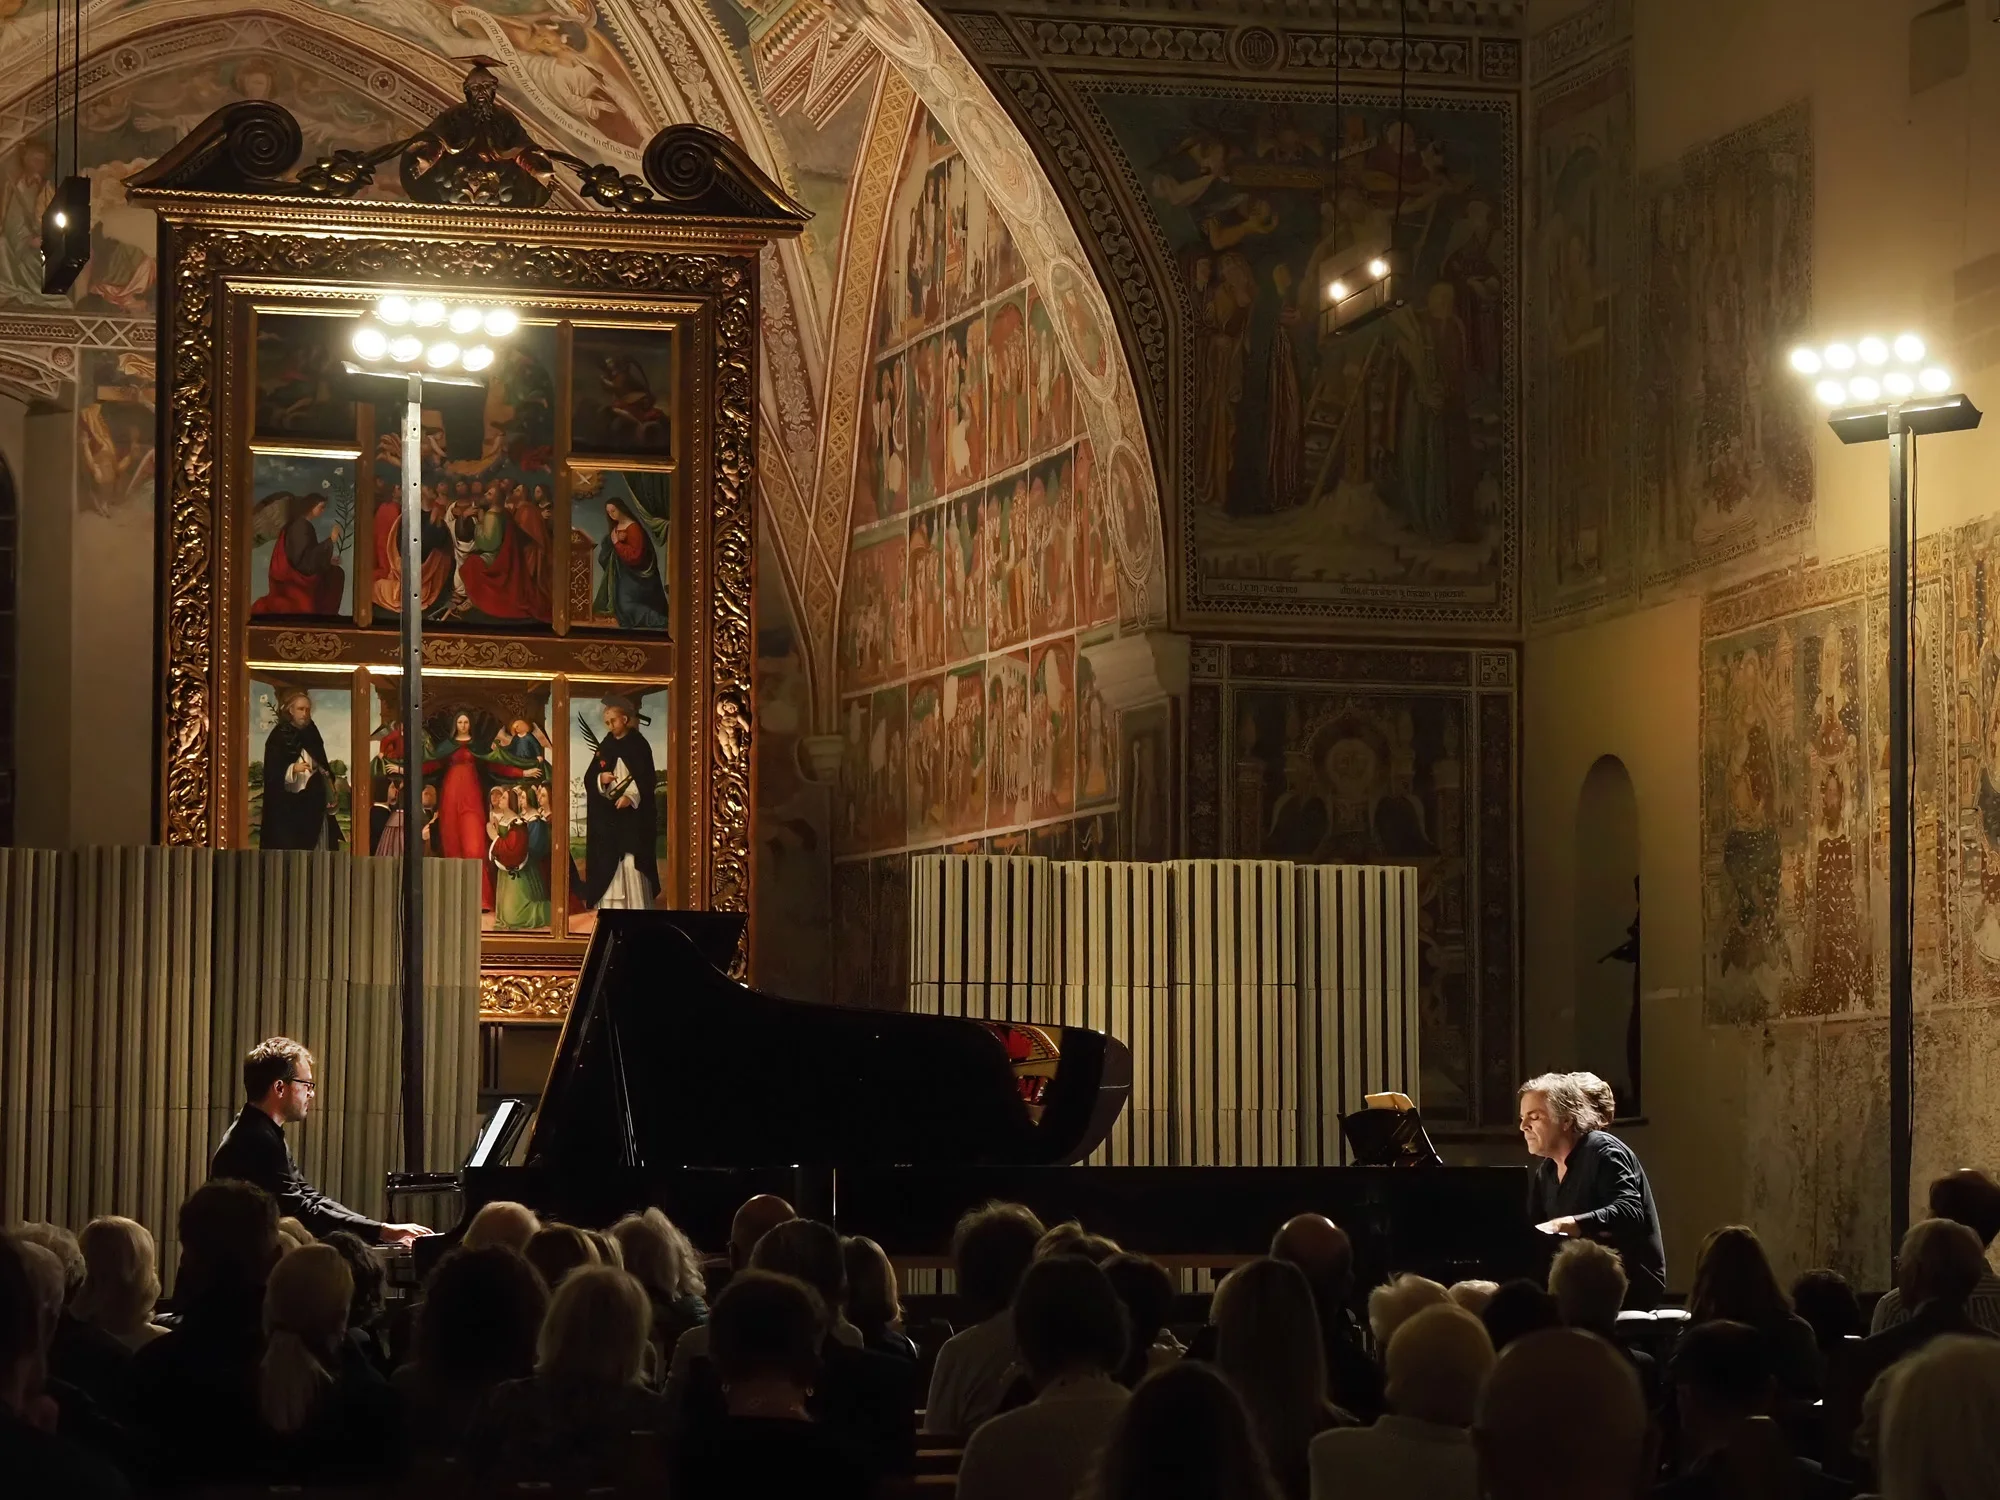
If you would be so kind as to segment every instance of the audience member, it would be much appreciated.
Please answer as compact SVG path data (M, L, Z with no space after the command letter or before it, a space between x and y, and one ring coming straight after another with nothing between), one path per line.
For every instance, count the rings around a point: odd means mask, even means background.
M1650 1410L1660 1405L1661 1387L1656 1363L1649 1353L1617 1340L1617 1318L1625 1303L1629 1282L1617 1252L1595 1241L1577 1240L1562 1246L1553 1260L1549 1275L1549 1293L1554 1297L1562 1325L1597 1334L1614 1344L1634 1365Z
M1361 1331L1350 1304L1354 1294L1353 1255L1350 1237L1329 1219L1317 1214L1302 1214L1289 1219L1273 1236L1270 1255L1299 1267L1312 1289L1326 1367L1329 1400L1364 1423L1373 1421L1383 1410L1381 1370L1364 1346Z
M56 1258L62 1275L62 1303L67 1308L81 1287L88 1270L77 1236L64 1227L45 1221L31 1221L15 1226L10 1232L22 1243L40 1246Z
M1303 1500L1309 1489L1308 1448L1320 1433L1355 1420L1327 1399L1324 1356L1319 1337L1312 1292L1303 1273L1295 1266L1268 1256L1248 1262L1231 1273L1214 1293L1210 1319L1216 1330L1214 1363L1242 1400L1271 1471L1288 1500Z
M1315 1500L1389 1500L1418 1493L1430 1500L1478 1500L1477 1466L1469 1434L1481 1388L1495 1361L1491 1343L1479 1319L1462 1309L1445 1302L1417 1311L1395 1329L1385 1350L1387 1412L1370 1428L1337 1428L1315 1438L1310 1449L1311 1493Z
M1370 1330L1378 1351L1385 1351L1398 1328L1415 1314L1430 1307L1448 1304L1450 1300L1444 1285L1416 1274L1403 1273L1369 1293L1368 1318Z
M1962 1168L1932 1181L1929 1191L1930 1217L1957 1222L1973 1231L1983 1248L1990 1248L2000 1231L2000 1184L1985 1172ZM1974 1326L2000 1336L2000 1277L1988 1264L1965 1304L1966 1317ZM1876 1303L1868 1332L1881 1333L1907 1319L1912 1313L1898 1288L1892 1288Z
M30 1496L61 1496L84 1500L125 1500L132 1492L115 1468L55 1434L57 1414L42 1390L45 1340L52 1335L26 1264L25 1245L9 1235L0 1235L0 1471L11 1491Z
M1185 1351L1166 1325L1172 1311L1175 1289L1171 1275L1155 1261L1142 1255L1122 1251L1101 1266L1125 1309L1129 1329L1127 1350L1118 1372L1119 1382L1129 1390L1148 1374L1183 1357Z
M1773 1373L1782 1395L1808 1400L1820 1393L1822 1362L1812 1327L1795 1314L1754 1231L1740 1224L1717 1228L1706 1237L1698 1255L1688 1309L1692 1325L1719 1319L1744 1323L1758 1330L1770 1345Z
M178 1322L170 1333L145 1345L136 1355L139 1419L150 1430L156 1480L165 1485L257 1480L263 1477L256 1380L264 1342L262 1315L265 1285L279 1254L276 1201L252 1184L225 1179L204 1184L182 1205L178 1220L181 1260L177 1283Z
M1498 1288L1498 1283L1490 1280L1474 1279L1456 1282L1447 1288L1447 1295L1454 1304L1477 1316L1481 1316Z
M301 1220L290 1216L281 1216L278 1221L279 1248L281 1254L287 1254L294 1250L317 1242Z
M23 1243L41 1248L57 1262L60 1273L56 1305L57 1321L46 1354L48 1380L86 1398L93 1404L92 1422L99 1419L122 1427L134 1419L135 1379L133 1350L104 1330L78 1316L72 1306L88 1274L78 1238L63 1227L44 1222L30 1222L13 1231Z
M919 1355L915 1344L901 1328L902 1315L895 1270L881 1246L871 1239L859 1236L843 1238L842 1247L848 1284L847 1319L861 1334L865 1349L915 1362Z
M595 1243L583 1230L566 1224L549 1223L537 1230L530 1238L521 1254L534 1267L552 1293L573 1271L602 1264Z
M860 1500L869 1493L869 1476L861 1458L840 1434L812 1420L807 1405L819 1375L821 1330L827 1315L812 1290L794 1278L745 1268L734 1275L717 1300L708 1324L712 1357L726 1404L722 1415L689 1428L676 1446L671 1491L676 1500L742 1500L746 1497L814 1496L816 1500Z
M615 1266L585 1265L573 1271L553 1293L539 1336L534 1375L498 1384L468 1429L465 1458L476 1471L510 1480L587 1485L613 1483L626 1463L632 1433L664 1431L665 1406L644 1380L651 1311L644 1289L631 1274Z
M1647 1493L1653 1466L1653 1446L1646 1409L1636 1374L1619 1353L1598 1336L1571 1329L1551 1329L1518 1337L1496 1360L1480 1397L1473 1438L1479 1461L1479 1478L1486 1500L1638 1500Z
M1656 1491L1656 1500L1728 1500L1744 1494L1787 1494L1798 1500L1837 1500L1849 1493L1846 1486L1825 1476L1817 1464L1791 1455L1772 1420L1778 1394L1767 1340L1747 1324L1714 1319L1689 1328L1674 1349L1670 1368L1681 1441L1680 1474Z
M56 1435L103 1460L115 1464L130 1477L137 1473L136 1451L123 1419L112 1414L94 1394L57 1374L52 1367L52 1354L68 1312L64 1305L69 1282L63 1262L45 1243L21 1239L16 1243L26 1265L37 1306L38 1327L42 1330L41 1359L43 1371L42 1392L54 1406Z
M133 1219L120 1216L104 1216L92 1220L78 1238L86 1273L71 1306L75 1316L135 1351L167 1331L151 1320L160 1292L156 1243L150 1231Z
M595 1255L597 1264L625 1269L623 1254L619 1243L606 1232L587 1228L582 1231Z
M786 1200L771 1194L758 1194L745 1201L734 1214L723 1264L706 1268L706 1299L713 1302L734 1272L746 1268L756 1244L772 1227L797 1217L795 1210Z
M391 1473L401 1464L403 1444L399 1409L390 1388L360 1348L345 1337L355 1285L347 1258L331 1244L303 1246L281 1258L271 1271L263 1303L265 1344L257 1372L257 1409L266 1433L267 1473L274 1482L368 1481Z
M2000 1481L2000 1343L1989 1337L1950 1336L1938 1339L1897 1369L1888 1385L1882 1412L1879 1468L1882 1500L1989 1500Z
M476 1211L461 1240L461 1248L469 1250L498 1246L523 1254L529 1242L542 1225L533 1210L517 1202L498 1200L483 1205Z
M1134 1391L1106 1444L1095 1483L1079 1493L1091 1500L1279 1500L1280 1493L1256 1440L1246 1410L1228 1382L1205 1362L1189 1359L1151 1376Z
M1795 1312L1812 1328L1823 1359L1830 1359L1846 1338L1863 1336L1868 1330L1855 1291L1845 1276L1834 1269L1807 1270L1794 1281L1790 1294Z
M934 1366L924 1420L924 1432L963 1438L997 1410L1007 1388L1016 1355L1011 1300L1045 1230L1031 1211L1017 1204L991 1203L962 1217L954 1231L952 1249L959 1301L973 1320L942 1346Z
M1516 1340L1532 1333L1560 1327L1562 1322L1557 1302L1544 1288L1525 1278L1519 1278L1500 1285L1480 1316L1497 1353Z
M413 1360L396 1371L393 1383L404 1401L412 1437L418 1447L443 1453L458 1453L470 1424L495 1386L504 1381L526 1379L534 1373L537 1339L549 1301L544 1282L522 1257L498 1243L481 1249L458 1249L446 1255L429 1278L416 1316Z
M646 1290L652 1311L650 1336L655 1368L663 1384L675 1345L683 1333L706 1322L705 1282L691 1245L660 1209L656 1207L620 1220L610 1231L610 1238L622 1251L624 1265Z
M1023 1496L1072 1496L1090 1472L1130 1394L1115 1378L1127 1352L1128 1328L1123 1306L1104 1271L1083 1255L1064 1253L1037 1260L1023 1275L1013 1305L1016 1342L1036 1395L1028 1404L992 1417L968 1436L956 1491L961 1500L1016 1500Z
M1120 1252L1120 1247L1107 1237L1090 1233L1077 1221L1069 1220L1047 1229L1037 1244L1034 1254L1036 1259L1062 1254L1077 1255L1101 1265Z
M347 1316L346 1337L386 1379L394 1366L385 1327L383 1291L385 1279L384 1268L358 1236L341 1229L326 1236L324 1243L333 1247L346 1262L352 1279L352 1294Z

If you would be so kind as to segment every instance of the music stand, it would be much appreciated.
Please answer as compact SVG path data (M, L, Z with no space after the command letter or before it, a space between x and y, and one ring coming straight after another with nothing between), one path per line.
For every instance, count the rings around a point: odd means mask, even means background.
M1443 1161L1427 1133L1415 1104L1401 1092L1364 1095L1365 1109L1343 1116L1340 1127L1357 1164L1397 1168L1443 1166Z

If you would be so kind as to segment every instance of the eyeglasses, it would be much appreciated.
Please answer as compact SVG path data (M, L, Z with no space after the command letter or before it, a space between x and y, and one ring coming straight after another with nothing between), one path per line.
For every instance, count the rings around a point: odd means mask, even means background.
M291 1077L283 1080L296 1087L302 1088L310 1095L317 1093L314 1080Z

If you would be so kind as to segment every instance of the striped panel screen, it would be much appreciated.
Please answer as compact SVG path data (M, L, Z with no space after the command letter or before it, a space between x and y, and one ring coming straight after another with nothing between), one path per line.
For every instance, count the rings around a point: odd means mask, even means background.
M208 1156L241 1105L240 1058L261 1037L286 1033L313 1049L319 1086L310 1120L289 1132L301 1171L327 1193L369 1214L382 1214L385 1172L401 1165L397 861L336 855L136 848L64 852L0 849L0 1175L0 1221L46 1219L77 1229L97 1214L125 1213L150 1227L161 1245L163 1277L171 1284L178 1205L205 1179ZM461 1157L477 1118L479 863L453 860L428 862L426 1139L433 1167Z

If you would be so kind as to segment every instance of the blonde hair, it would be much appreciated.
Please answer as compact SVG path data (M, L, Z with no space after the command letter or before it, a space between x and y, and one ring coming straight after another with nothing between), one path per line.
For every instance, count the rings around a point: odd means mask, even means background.
M1498 1283L1490 1280L1470 1279L1454 1283L1447 1290L1447 1295L1452 1303L1477 1316L1482 1314L1498 1289Z
M622 1255L624 1268L633 1273L652 1296L670 1302L692 1295L701 1296L705 1284L690 1244L659 1208L654 1207L621 1219L608 1231L609 1238Z
M602 1260L595 1243L587 1233L573 1226L553 1223L542 1226L531 1236L521 1253L531 1266L535 1268L552 1291L570 1275L579 1269L601 1265Z
M1882 1378L1889 1383L1882 1405L1877 1460L1882 1500L1977 1500L1991 1495L1995 1474L2000 1472L2000 1344L1990 1339L1953 1335L1938 1338Z
M1409 1318L1389 1340L1385 1354L1385 1394L1390 1408L1399 1414L1443 1425L1468 1428L1473 1422L1480 1394L1496 1360L1491 1341L1480 1319L1462 1308L1446 1304L1423 1309Z
M316 1239L297 1217L285 1216L277 1220L280 1254L288 1254L293 1251L316 1243Z
M92 1220L78 1238L85 1269L83 1282L74 1299L73 1312L81 1320L115 1335L133 1332L147 1323L161 1292L155 1239L143 1224L124 1216L103 1216Z
M643 1285L630 1273L618 1267L597 1265L576 1268L562 1282L552 1298L537 1342L537 1377L569 1384L608 1386L635 1384L642 1379L651 1323L651 1308Z
M313 1244L301 1247L282 1257L273 1269L265 1292L263 1318L267 1342L258 1373L258 1406L265 1424L280 1435L300 1431L323 1389L332 1383L328 1366L345 1331L353 1286L352 1274L344 1257L331 1245Z
M1410 1273L1403 1273L1373 1290L1368 1298L1368 1319L1371 1332L1378 1346L1385 1348L1399 1327L1421 1310L1450 1302L1445 1286L1427 1278Z
M1563 1246L1553 1260L1548 1279L1548 1290L1555 1299L1563 1324L1608 1336L1614 1328L1630 1282L1616 1251L1590 1240L1576 1240Z
M542 1226L534 1212L523 1204L505 1200L485 1203L474 1215L462 1239L463 1248L474 1249L497 1245L518 1253L524 1251L529 1241Z

